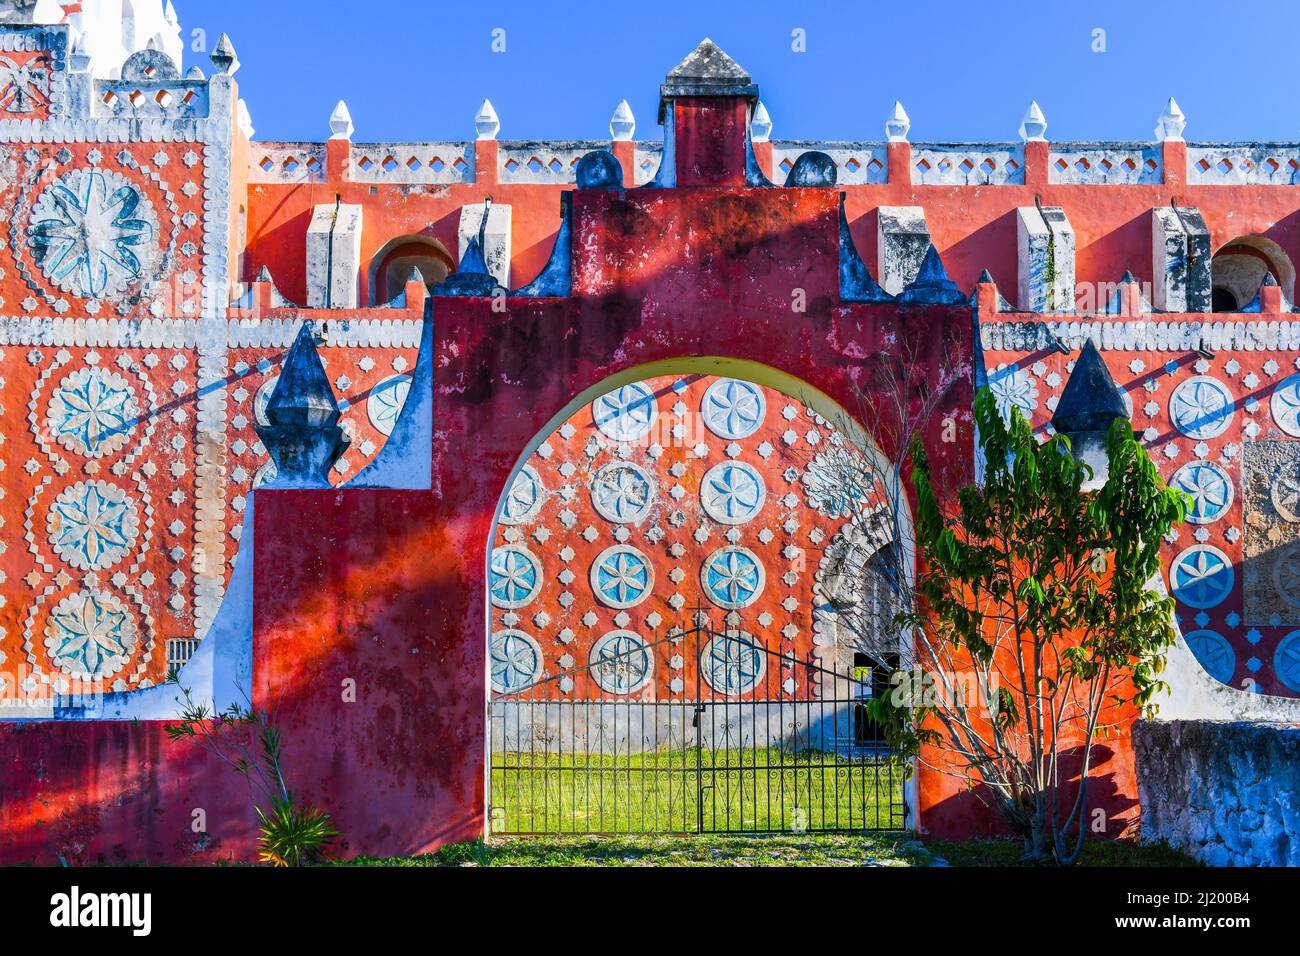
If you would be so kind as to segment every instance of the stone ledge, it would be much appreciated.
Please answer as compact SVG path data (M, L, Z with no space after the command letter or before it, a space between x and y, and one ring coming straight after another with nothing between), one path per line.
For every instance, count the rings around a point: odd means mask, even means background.
M1141 831L1144 842L1162 840L1208 864L1218 866L1300 866L1300 794L1294 784L1300 777L1300 725L1274 723L1197 720L1138 721L1132 730L1141 808Z

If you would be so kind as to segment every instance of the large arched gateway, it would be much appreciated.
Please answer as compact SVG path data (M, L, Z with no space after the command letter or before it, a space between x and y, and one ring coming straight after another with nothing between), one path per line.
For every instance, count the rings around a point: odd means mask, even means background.
M492 704L489 799L494 832L571 832L902 828L907 820L902 768L886 751L863 712L873 686L899 659L902 646L893 623L897 582L911 573L907 507L893 491L894 469L849 414L805 384L765 366L719 359L697 359L630 371L572 402L529 446L500 501L489 554L487 667Z

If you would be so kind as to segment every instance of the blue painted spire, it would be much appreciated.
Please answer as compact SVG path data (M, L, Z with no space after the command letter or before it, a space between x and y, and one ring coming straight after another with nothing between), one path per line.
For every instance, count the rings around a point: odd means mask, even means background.
M489 271L484 256L485 236L490 204L485 202L485 208L477 236L471 236L456 271L432 289L431 294L437 296L492 296L506 293Z
M272 425L286 426L291 425L318 426L336 424L341 414L317 350L311 323L304 321L282 366L281 375L266 407L266 415Z
M256 423L255 428L276 466L275 487L329 487L328 471L347 448L349 440L338 425L340 411L317 350L311 324L304 322L287 356L266 408L267 424Z
M916 279L906 287L899 297L899 302L937 304L965 304L966 297L948 276L935 246L931 243L928 247Z
M1068 435L1090 432L1107 432L1116 419L1129 417L1125 402L1098 350L1091 340L1087 340L1074 366L1051 421L1056 432Z
M840 252L839 257L840 299L846 302L882 302L893 301L894 297L887 293L876 281L863 261L852 237L845 209L845 196L842 192L840 196L839 223Z

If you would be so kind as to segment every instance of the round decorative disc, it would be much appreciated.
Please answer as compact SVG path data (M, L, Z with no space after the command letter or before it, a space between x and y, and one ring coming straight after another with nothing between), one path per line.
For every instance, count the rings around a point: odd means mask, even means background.
M701 414L705 425L715 434L727 440L737 440L745 438L757 431L765 418L766 404L762 390L754 384L740 380L724 378L716 381L706 390L701 403Z
M590 672L597 685L607 693L624 695L633 693L643 688L652 679L654 668L653 655L642 638L633 632L626 630L615 630L604 635L593 645L589 657Z
M739 631L731 634L719 635L708 643L701 654L701 672L704 679L714 691L731 696L743 694L752 691L762 680L766 667L766 652L755 638L747 632Z
M1235 579L1235 572L1229 559L1224 552L1210 545L1196 545L1181 552L1174 560L1169 568L1170 590L1178 601L1195 608L1208 608L1218 605L1231 593Z
M593 561L590 571L590 583L595 596L602 604L619 609L630 608L642 602L651 594L654 583L654 572L652 563L646 555L634 547L623 545L616 545L602 551Z
M1170 485L1183 491L1192 497L1193 507L1187 519L1191 523L1201 525L1211 523L1224 515L1232 504L1234 493L1232 481L1226 472L1216 464L1206 461L1195 461L1184 465L1175 472L1170 481ZM1296 489L1300 493L1300 484Z
M540 590L543 578L541 566L537 558L527 549L516 546L504 546L493 549L490 565L489 588L492 603L499 607L510 609L522 607L532 601Z
M1180 432L1190 438L1201 440L1212 438L1222 434L1228 427L1233 417L1234 405L1231 393L1226 385L1218 379L1208 376L1195 376L1182 382L1174 389L1169 401L1169 413L1171 421Z
M754 553L742 547L725 547L714 552L705 561L701 570L701 579L706 595L715 603L727 609L739 609L754 603L762 594L765 583L765 572L761 562Z
M412 379L411 375L399 374L384 379L372 389L367 399L367 415L375 429L384 435L391 435L410 391Z
M86 366L66 375L54 390L47 409L47 423L50 435L67 450L88 458L99 458L115 453L126 444L140 417L141 411L131 386L116 372L98 367Z
M593 507L605 519L615 523L636 524L648 516L654 504L654 486L644 468L631 462L617 462L600 468L592 480L591 491Z
M632 383L620 387L596 399L592 404L593 421L602 433L617 442L633 442L649 434L657 415L657 408L654 394L645 383Z
M1300 437L1300 373L1290 376L1275 386L1270 401L1270 411L1275 422L1280 429L1292 437Z
M509 525L523 524L533 519L541 508L546 492L539 474L533 466L526 463L515 477L502 502L499 519L501 523Z
M519 691L538 680L542 674L542 652L536 640L526 633L517 629L504 629L493 632L489 645L490 678L493 690L499 693L511 693Z
M1227 640L1217 632L1209 630L1198 630L1185 635L1184 639L1198 661L1208 674L1220 683L1226 684L1230 683L1235 672L1236 660L1235 652Z
M1300 630L1288 634L1279 642L1274 655L1274 671L1279 680L1286 686L1294 691L1300 692Z
M765 488L762 476L755 468L743 462L727 461L711 467L701 479L701 503L706 513L717 522L730 525L742 524L756 517L764 506Z

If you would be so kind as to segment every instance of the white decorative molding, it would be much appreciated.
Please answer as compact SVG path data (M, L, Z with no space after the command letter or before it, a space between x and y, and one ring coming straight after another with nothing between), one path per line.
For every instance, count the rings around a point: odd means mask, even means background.
M248 172L249 183L268 183L287 184L306 183L322 183L326 181L326 148L324 143L294 142L259 142L251 144Z
M1092 144L1054 144L1050 151L1048 171L1050 184L1120 185L1158 185L1163 183L1162 153L1159 147L1149 144L1096 143Z
M1188 144L1187 180L1189 185L1294 185L1300 182L1300 143L1271 143L1249 144L1234 143L1230 144Z
M912 149L912 181L918 185L1024 185L1024 146L1010 143L996 144L917 144Z
M349 156L349 174L352 181L373 184L450 184L475 181L475 159L473 143L463 142L424 142L357 143L351 145Z
M1074 352L1090 339L1099 350L1132 351L1192 351L1203 347L1212 351L1292 351L1300 349L1300 321L1272 321L1222 322L1134 320L1130 321L1101 321L1085 319L1069 321L981 321L980 326L981 345L985 350L1029 352L1055 348L1059 340Z
M500 182L504 184L537 184L576 183L576 164L586 153L608 148L608 143L597 141L562 141L558 142L501 142L498 161Z
M773 162L775 174L780 179L790 172L801 153L815 150L826 153L836 164L838 185L882 184L888 182L888 162L886 145L882 143L837 143L787 140L773 142Z

